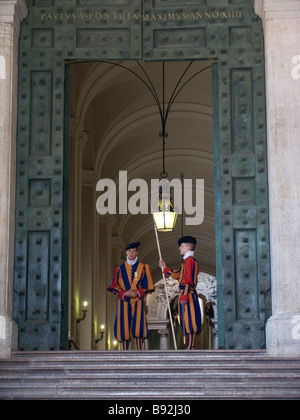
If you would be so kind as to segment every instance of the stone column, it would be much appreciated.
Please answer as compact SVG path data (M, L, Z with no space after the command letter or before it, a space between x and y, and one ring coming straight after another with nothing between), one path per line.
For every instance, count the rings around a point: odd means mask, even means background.
M79 327L76 321L81 315L81 310L82 300L80 294L81 270L82 222L82 159L84 148L87 142L87 135L81 122L75 118L71 118L70 121L70 201L70 228L69 241L70 245L69 250L70 256L69 273L70 283L69 287L70 291L69 298L69 325L71 332L71 336L76 341L79 336Z
M300 356L300 178L300 24L300 0L255 0L256 13L260 15L263 21L265 41L267 97L268 151L270 210L271 269L272 281L272 315L267 325L267 348L270 356Z
M95 304L97 308L97 321L99 325L106 324L105 340L102 341L98 347L99 350L113 350L114 332L114 328L113 328L115 316L115 311L112 312L111 302L116 302L115 296L112 296L106 291L113 274L111 260L112 229L113 223L113 217L110 215L102 216L100 217L97 213L96 220L96 246L95 250L96 254L96 278L97 294L95 291L97 303ZM96 186L94 190L96 193ZM96 204L96 198L94 202Z
M18 86L18 45L21 21L25 18L28 12L25 0L1 0L0 5L0 127L0 189L1 193L0 198L0 358L8 358L12 349L17 346L17 328L12 320L13 304L13 274L14 252L15 191L16 151L17 94Z
M160 337L160 350L168 350L168 339L169 333L167 329L158 329L158 333Z

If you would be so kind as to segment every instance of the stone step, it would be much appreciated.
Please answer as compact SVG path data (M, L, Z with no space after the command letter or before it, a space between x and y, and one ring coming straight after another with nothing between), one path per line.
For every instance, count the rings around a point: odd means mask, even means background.
M131 363L151 363L156 365L160 363L168 363L172 365L176 364L181 365L182 363L202 365L202 364L213 363L219 364L219 362L230 364L242 364L253 359L258 363L263 363L267 360L272 360L267 358L265 353L251 354L237 354L233 355L227 354L218 354L198 352L188 352L180 351L169 354L166 352L133 352L120 352L90 352L86 353L78 352L58 352L55 354L51 352L28 353L22 352L18 354L13 354L12 359L15 363L25 363L27 361L50 364L63 363L79 363L98 365L112 363Z
M48 373L55 372L55 374L68 372L69 375L75 375L80 373L84 374L89 373L98 374L125 374L134 371L137 376L140 372L144 373L150 370L152 375L160 374L162 369L164 374L173 373L175 369L177 373L195 375L199 372L204 375L207 373L209 375L216 373L220 375L224 372L227 372L239 374L239 372L247 372L252 375L261 374L261 375L275 372L278 376L282 373L299 375L299 362L295 361L291 361L287 364L283 361L276 362L276 361L265 362L261 361L256 364L254 361L241 364L226 364L226 361L220 365L216 363L203 363L200 365L192 364L186 360L184 364L175 364L172 365L161 362L154 365L150 363L145 362L137 364L136 362L128 362L125 366L124 363L102 364L89 362L85 364L84 362L79 363L75 361L74 362L62 365L62 362L54 362L50 363L44 362L38 365L31 362L8 363L0 362L0 378L7 372L11 375L19 376L21 371L35 375L43 372Z
M97 385L89 385L80 383L72 386L62 385L59 384L55 386L35 389L31 387L19 390L14 387L8 387L0 393L1 399L24 400L33 400L45 399L66 400L70 399L83 400L87 399L108 400L174 400L178 398L179 400L220 399L251 399L256 400L260 399L277 400L299 400L299 388L283 386L281 387L267 387L263 385L259 386L255 384L238 384L218 386L215 384L198 386L194 385L188 389L184 388L184 384L170 387L168 383L159 385L155 383L152 387L146 386L131 387L129 386L107 386L100 389Z
M33 351L12 352L12 360L24 359L28 358L32 360L47 358L47 360L56 359L54 360L82 359L86 360L90 359L94 360L99 359L103 360L120 359L128 359L128 355L134 356L136 358L144 360L145 356L150 357L154 360L158 360L162 358L169 360L176 359L174 360L184 359L188 356L190 360L195 359L195 360L204 359L220 359L224 360L224 358L233 359L239 359L255 357L267 357L266 351L262 350L251 350L247 351L239 350L200 350L187 352L183 350L179 350L155 351L129 351L125 352L119 351Z
M268 358L264 351L199 351L187 352L183 351L101 352L85 352L72 351L68 352L14 352L11 360L0 361L0 399L114 399L129 400L142 398L164 400L180 398L181 400L216 399L300 399L300 359Z

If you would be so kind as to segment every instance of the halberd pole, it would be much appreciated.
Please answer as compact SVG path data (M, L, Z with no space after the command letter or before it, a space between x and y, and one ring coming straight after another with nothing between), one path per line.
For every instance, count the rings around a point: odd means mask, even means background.
M173 337L174 345L175 350L177 350L177 346L174 328L172 315L170 305L168 294L167 286L166 281L165 275L162 268L162 272L164 283L165 292L168 310L172 333ZM153 216L153 218L155 234L157 243L158 252L160 261L162 261L162 257L158 233L155 221ZM153 214L153 212L152 211L152 216Z

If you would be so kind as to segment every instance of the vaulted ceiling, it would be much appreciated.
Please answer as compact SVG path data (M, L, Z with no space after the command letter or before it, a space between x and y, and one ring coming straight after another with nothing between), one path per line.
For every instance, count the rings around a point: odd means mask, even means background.
M128 182L134 178L142 178L150 185L150 179L159 179L162 168L162 139L158 136L161 129L161 122L159 113L153 97L141 80L131 72L133 71L146 78L136 62L127 62L117 63L131 70L126 70L111 63L77 63L71 66L71 115L81 121L88 138L83 152L82 170L96 173L96 179L109 178L118 183L119 171L128 171ZM204 222L199 226L183 226L183 233L196 236L198 241L196 255L202 271L215 275L214 163L213 140L212 74L209 68L191 80L178 95L170 113L167 126L168 135L166 146L166 168L169 180L180 178L181 172L187 180L205 179L205 209ZM142 243L140 250L140 260L149 264L156 281L161 277L158 267L158 256L151 215L128 215L117 215L114 219L113 234L118 237L123 244L138 240ZM179 215L174 233L159 233L163 257L169 266L176 267L180 265L181 259L178 252L177 241L182 232L181 218ZM166 63L166 100L168 101L182 74L188 66L187 62ZM141 63L148 74L162 103L163 94L162 63ZM209 66L208 62L194 62L185 77L184 82L199 71Z

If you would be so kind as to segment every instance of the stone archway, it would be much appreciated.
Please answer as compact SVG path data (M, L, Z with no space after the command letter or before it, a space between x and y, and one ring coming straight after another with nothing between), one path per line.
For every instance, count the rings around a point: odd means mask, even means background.
M71 67L71 82L72 148L70 161L72 162L71 215L71 262L72 301L71 302L72 336L77 336L75 319L79 316L81 300L92 300L92 296L98 295L91 318L107 325L107 340L97 344L98 349L112 348L116 300L107 295L106 288L114 265L119 264L124 256L124 245L138 238L142 243L140 250L141 261L149 264L155 281L160 279L161 273L158 265L152 217L148 215L120 215L100 216L95 214L96 190L97 182L102 178L113 179L118 186L120 169L126 170L128 179L145 179L150 186L150 180L158 178L162 168L162 145L159 137L160 118L151 96L140 82L127 71L111 63L75 63ZM193 234L197 236L199 243L198 259L202 268L215 275L214 200L212 114L212 91L211 70L209 69L187 86L174 105L169 118L167 150L167 169L171 178L178 178L183 171L186 178L205 178L205 202L206 216L202 226L193 226ZM164 257L173 265L179 264L177 238L181 233L181 220L179 216L175 232L160 236ZM176 63L166 64L167 81L166 85L167 97L172 91L188 63ZM161 64L142 63L161 97L162 87ZM94 330L88 322L82 325L82 344L85 340L88 346L94 341L91 337ZM136 70L140 67L134 62L122 62L122 66ZM197 63L194 70L208 67L209 63ZM87 217L82 222L81 215L83 206ZM87 196L93 205L87 210ZM94 238L89 235L91 224ZM101 245L101 238L105 239L105 246ZM82 83L74 84L82 77ZM80 236L86 245L81 245ZM121 105L120 96L124 99Z

